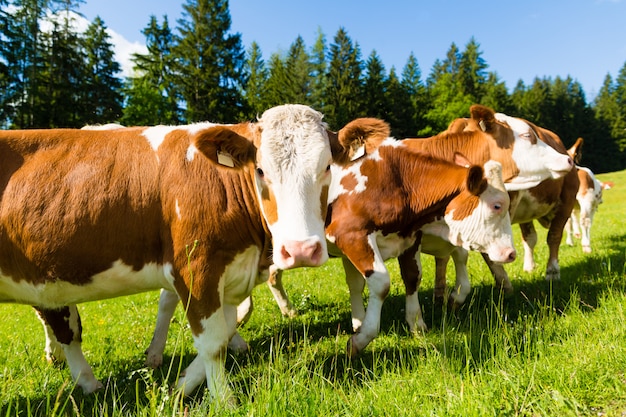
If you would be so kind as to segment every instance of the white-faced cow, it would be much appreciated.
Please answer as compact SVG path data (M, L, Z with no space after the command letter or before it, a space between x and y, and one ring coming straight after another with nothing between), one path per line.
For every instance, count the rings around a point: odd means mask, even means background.
M576 201L570 217L567 222L565 228L567 245L574 246L574 242L573 238L581 239L581 245L584 253L592 253L590 237L590 232L594 217L602 201L603 190L610 189L614 185L610 182L602 182L598 180L590 169L585 167L576 166L578 178L580 183L578 191L576 195ZM580 148L583 142L583 138L578 138L574 146L567 151L577 163L581 158Z
M101 387L81 351L81 324L75 304L162 288L175 292L185 306L198 355L178 380L178 387L189 393L206 379L211 397L228 399L232 396L223 365L225 346L236 330L236 307L267 274L271 263L283 269L320 265L328 259L324 225L332 159L345 161L348 153L327 131L321 114L303 105L284 105L267 110L257 123L222 125L203 123L180 127L166 126L104 130L56 129L0 132L0 301L35 305L51 334L61 345L74 380L87 393Z

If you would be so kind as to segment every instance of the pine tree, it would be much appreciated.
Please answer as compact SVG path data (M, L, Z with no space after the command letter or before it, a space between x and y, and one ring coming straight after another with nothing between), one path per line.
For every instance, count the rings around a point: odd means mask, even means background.
M285 93L285 86L287 83L286 78L287 80L286 70L284 61L278 53L273 53L270 57L268 63L268 77L265 85L263 102L267 108L286 103L288 99Z
M249 110L248 119L253 119L259 116L266 110L264 102L266 94L265 92L267 80L269 75L262 57L261 49L257 43L253 42L248 50L245 68L248 76L244 97L247 103L247 107Z
M83 106L79 104L81 87L83 82L83 74L85 70L85 57L81 48L81 39L76 30L76 10L82 1L66 0L61 3L61 9L52 14L48 20L52 28L49 32L42 34L45 59L40 76L41 80L35 115L36 125L48 127L81 127L81 113Z
M122 113L122 81L117 75L121 70L120 64L114 60L114 51L105 25L100 17L96 17L88 27L84 35L83 46L86 58L86 69L81 100L81 106L84 110L81 122L83 124L101 124L118 121Z
M229 33L231 25L228 0L188 0L183 6L183 17L178 22L179 35L177 39L177 43L172 52L176 60L175 82L180 91L186 107L186 117L189 122L208 120L219 122L233 122L242 118L246 111L242 94L246 82L243 70L245 62L245 52L241 43L241 35Z
M395 68L392 67L385 82L384 94L386 111L385 115L381 116L390 124L392 136L400 139L408 137L414 137L417 131L412 122L414 114L412 101L411 90L407 88L397 76Z
M460 117L465 117L469 112L469 108L474 102L473 98L468 94L466 94L461 83L460 68L460 55L458 49L453 42L443 62L437 61L428 79L428 89L431 105L425 116L428 125L420 131L421 134L430 135L438 133L446 129L449 123L454 119Z
M38 97L39 83L44 60L43 48L40 36L40 23L47 9L48 0L13 0L14 8L9 18L5 20L3 29L2 58L6 66L5 71L5 80L7 87L3 95L2 107L4 112L10 119L9 124L13 127L21 128L42 127L35 124L35 108Z
M363 84L363 113L370 117L385 118L389 110L387 105L386 88L387 78L385 72L385 68L380 57L374 49L365 64L366 71Z
M326 90L327 105L324 110L326 120L332 129L339 129L353 119L364 115L362 111L362 70L363 64L360 57L360 49L358 45L353 43L344 28L340 28L334 38L334 43L330 45L330 53L328 79Z
M167 16L164 16L162 25L159 24L155 16L151 16L149 24L142 32L146 38L147 54L135 54L133 58L134 68L134 75L127 80L125 89L126 103L121 121L124 124L130 125L179 124L183 119L178 105L179 95L172 81L172 63L171 46L173 42L173 35L169 27Z
M482 57L482 53L479 49L479 45L473 37L466 46L465 50L460 54L458 70L458 79L461 90L463 94L468 96L470 100L476 103L480 103L484 94L484 86L486 82L487 76L486 70L488 66L486 62Z
M403 69L401 83L402 87L406 92L410 101L405 122L405 131L403 137L414 137L421 134L421 130L425 129L426 123L425 116L428 110L428 99L425 87L421 80L421 70L415 55L411 53Z
M295 41L291 44L284 62L284 69L285 81L283 86L285 102L310 105L310 93L311 74L312 70L309 56L306 50L306 46L302 37L298 36Z
M316 109L323 112L326 105L325 93L327 84L327 78L328 64L326 59L327 49L325 36L321 30L321 28L318 28L317 36L311 52L311 75L312 79L311 84L311 92L310 96L311 106Z

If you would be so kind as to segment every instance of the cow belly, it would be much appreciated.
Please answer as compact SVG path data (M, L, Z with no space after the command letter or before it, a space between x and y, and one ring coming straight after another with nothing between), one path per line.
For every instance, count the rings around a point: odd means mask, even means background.
M397 233L392 233L387 235L377 232L376 241L381 256L383 260L386 260L397 257L411 247L415 242L415 236L407 237L400 237Z
M533 199L522 199L516 208L511 222L514 224L519 223L526 223L544 216L550 213L554 206L554 204L549 204L541 203Z
M60 280L52 281L37 285L23 281L15 281L11 277L0 274L0 302L12 302L38 306L48 308L57 308L68 305L127 295L164 288L174 290L171 284L171 275L167 280L163 266L155 263L146 264L141 270L136 270L120 261L116 261L111 268L93 276L90 283L83 285L76 285L69 282ZM166 270L172 269L166 266Z
M256 246L252 246L235 256L233 260L226 268L222 277L224 284L224 299L226 303L233 305L238 305L246 298L250 295L254 286L258 284L261 276L267 279L268 275L266 274L261 275L259 269L259 262L261 254L261 249Z

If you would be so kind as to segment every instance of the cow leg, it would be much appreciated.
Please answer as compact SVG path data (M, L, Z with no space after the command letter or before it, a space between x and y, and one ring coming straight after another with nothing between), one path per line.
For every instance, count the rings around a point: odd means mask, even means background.
M345 255L342 259L346 281L349 289L352 320L352 327L354 332L358 332L360 329L366 313L363 298L363 293L366 282L361 274Z
M65 361L65 354L62 346L55 337L53 329L48 324L42 314L39 310L35 309L37 316L42 323L44 331L45 339L45 344L44 351L46 359L49 363L61 363Z
M97 379L96 379L90 366L87 362L83 354L81 346L82 338L82 327L79 314L75 305L73 305L57 309L47 309L36 307L40 318L51 331L55 338L62 346L69 369L73 379L77 385L81 387L84 393L89 394L104 387Z
M358 239L354 239L351 243L350 250L357 254L374 252L372 258L366 257L362 258L350 257L350 253L344 252L350 259L354 266L366 279L369 291L369 295L367 307L364 318L357 333L353 335L348 343L348 355L352 357L362 350L378 335L380 326L380 319L383 303L389 291L390 285L390 276L379 253L375 240L372 236L368 236L366 240ZM351 301L353 301L352 288L351 290ZM354 311L353 313L353 324L354 322Z
M446 292L447 286L447 265L449 261L450 256L443 257L435 256L435 270L434 293L434 298L437 303L443 304L444 298Z
M297 316L297 312L291 303L282 283L282 271L273 265L270 268L269 278L267 282L273 296L278 305L283 316L292 318Z
M590 244L590 231L592 223L593 217L593 213L586 210L581 210L580 216L581 242L582 249L584 253L590 253L592 252Z
M534 249L536 245L537 241L537 235L533 221L526 223L520 223L520 228L522 236L522 241L524 249L524 257L523 270L527 272L532 272L536 265L534 259Z
M454 289L450 295L450 299L453 303L453 307L457 307L463 304L471 291L471 286L467 269L468 255L469 252L460 247L456 247L451 254L455 267L455 273L456 281ZM506 281L510 284L507 276Z
M569 246L574 246L573 238L574 232L574 227L573 225L575 224L576 220L574 213L572 213L572 215L567 221L565 225L564 230L566 234L566 244Z
M246 323L249 319L252 313L253 309L253 301L251 296L249 296L241 303L237 306L236 313L236 319L237 325L242 325ZM245 352L249 350L249 346L237 330L235 333L230 340L228 344L229 348L236 353L240 353Z
M401 254L398 258L402 278L405 286L406 296L406 300L405 317L411 333L415 334L419 331L426 331L427 327L424 321L418 295L418 291L421 283L422 275L422 270L420 258L420 252L418 247L413 247Z
M185 395L191 394L206 378L208 391L214 400L229 403L233 401L233 397L226 374L225 365L225 360L227 345L231 337L235 334L237 322L237 307L229 304L224 304L209 316L201 319L194 317L192 313L197 306L191 306L188 310L188 318L193 328L199 326L202 330L193 334L194 344L198 352L197 356L181 374L177 384L177 389L181 389Z
M497 288L507 295L513 293L513 287L511 283L507 273L502 264L498 264L491 261L487 254L481 253L482 256L493 276Z
M179 301L179 297L175 292L163 289L161 292L159 301L156 326L150 345L145 352L147 356L145 363L146 366L154 369L162 365L163 358L163 354L166 343L169 327L176 308Z

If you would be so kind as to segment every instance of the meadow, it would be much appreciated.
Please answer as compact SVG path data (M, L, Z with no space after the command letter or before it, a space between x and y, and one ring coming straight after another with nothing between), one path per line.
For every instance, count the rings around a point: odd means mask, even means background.
M0 305L0 416L329 416L626 416L626 209L626 170L597 176L604 181L613 181L615 186L606 192L592 229L593 254L583 254L579 244L573 248L563 244L560 251L561 281L549 282L543 278L547 255L546 231L538 224L539 241L536 251L538 269L532 273L522 272L522 257L506 267L516 291L505 298L494 289L493 279L479 254L471 253L469 267L473 290L465 305L454 312L433 302L434 259L424 255L424 280L419 294L429 331L413 337L404 324L404 291L395 260L387 263L392 275L392 288L384 306L380 335L357 358L347 359L345 352L351 329L348 296L340 261L334 258L320 268L287 271L284 275L285 287L300 315L284 319L265 284L254 289L255 310L249 322L239 330L252 347L249 353L227 357L227 370L239 405L232 409L216 408L201 389L189 399L169 390L180 371L193 359L195 352L181 307L170 329L164 365L155 371L143 368L144 350L149 344L156 316L158 293L149 293L81 305L85 356L106 388L87 397L74 388L67 367L48 365L43 356L44 339L41 325L30 306ZM449 265L447 285L452 286L453 266ZM515 225L517 250L522 251L518 229Z

